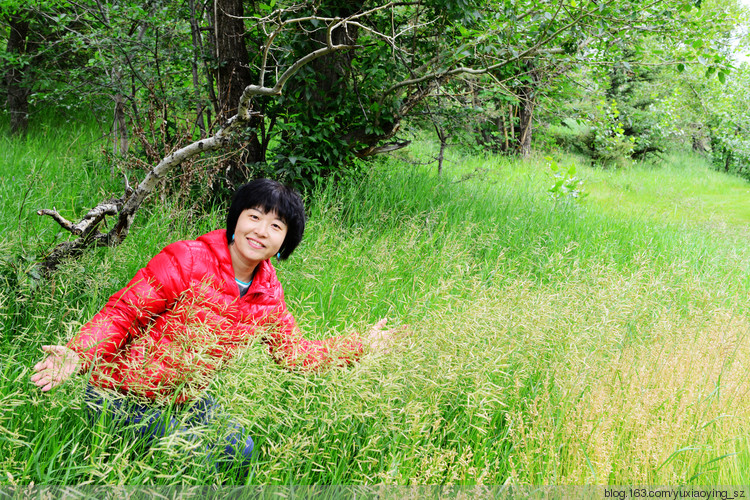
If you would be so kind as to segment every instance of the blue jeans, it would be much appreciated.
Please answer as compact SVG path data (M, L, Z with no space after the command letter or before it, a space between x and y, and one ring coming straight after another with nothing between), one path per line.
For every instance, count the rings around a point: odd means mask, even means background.
M165 406L167 405L145 404L125 396L108 397L98 392L89 384L86 388L84 396L89 415L95 422L104 414L112 418L116 425L129 426L149 443L163 436L177 432L189 432L194 427L202 425L218 425L223 427L223 442L210 444L207 448L210 459L214 461L218 470L225 470L238 466L247 476L250 466L250 460L254 445L252 438L246 435L243 427L227 417L220 407L210 395L206 394L196 401L179 405Z

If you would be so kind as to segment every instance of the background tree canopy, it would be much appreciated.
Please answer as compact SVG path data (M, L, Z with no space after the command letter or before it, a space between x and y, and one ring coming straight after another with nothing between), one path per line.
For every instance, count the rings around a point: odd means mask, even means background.
M1 4L4 92L13 133L24 134L29 116L47 110L95 110L110 141L109 152L129 167L153 165L174 149L215 132L235 113L244 89L250 85L274 87L285 72L290 74L277 95L257 94L250 99L251 115L240 131L233 131L234 147L196 168L190 160L181 166L180 193L209 185L213 193L229 189L251 175L271 175L304 187L329 177L355 173L358 159L407 146L412 126L435 130L443 145L456 142L515 155L529 155L533 148L549 149L554 144L581 152L601 164L612 165L662 152L670 139L692 142L697 149L711 146L718 167L741 173L747 171L745 68L738 70L730 54L747 41L737 29L747 25L747 12L735 0L529 1L430 0L386 3L327 1L307 2L222 0L169 2L4 0Z

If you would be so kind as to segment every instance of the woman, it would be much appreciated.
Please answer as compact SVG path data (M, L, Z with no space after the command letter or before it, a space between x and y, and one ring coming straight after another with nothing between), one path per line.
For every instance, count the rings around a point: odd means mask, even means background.
M106 406L122 422L139 425L140 432L150 439L176 430L220 420L221 411L209 395L202 394L213 373L225 365L240 348L257 338L266 343L273 358L289 368L312 369L351 363L362 355L363 347L356 337L338 337L320 341L303 340L285 303L282 289L270 260L275 255L280 261L288 258L301 241L305 224L304 206L298 194L290 188L270 179L259 179L246 184L237 191L227 215L226 229L213 231L193 241L178 241L167 246L139 271L126 287L113 295L102 310L65 346L42 346L48 356L34 367L33 383L45 392L57 386L74 374L88 371L91 375L85 398L98 416ZM219 460L230 462L236 458L246 465L254 444L243 428L230 420L224 424L229 430ZM382 329L386 320L380 320L367 339L372 349L386 348L392 339L394 332ZM180 423L166 411L170 402L188 416Z

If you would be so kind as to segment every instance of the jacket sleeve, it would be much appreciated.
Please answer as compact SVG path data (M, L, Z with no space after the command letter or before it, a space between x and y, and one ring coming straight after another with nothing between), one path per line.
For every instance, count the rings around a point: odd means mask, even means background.
M186 287L190 268L190 253L183 242L176 242L166 247L149 262L146 267L138 271L128 285L113 295L101 311L94 316L67 345L81 356L84 370L93 362L101 360L107 362L111 361L123 347L139 330L143 330L152 319L166 310Z
M269 348L270 353L276 362L290 369L315 370L323 369L332 366L345 366L358 360L362 355L364 348L356 335L349 335L329 338L324 340L310 340L304 339L282 297L278 312L274 317L273 325L269 332L263 337Z

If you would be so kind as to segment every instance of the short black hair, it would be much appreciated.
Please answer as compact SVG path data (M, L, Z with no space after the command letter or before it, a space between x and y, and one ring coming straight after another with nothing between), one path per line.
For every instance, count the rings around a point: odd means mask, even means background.
M244 210L256 208L266 213L271 212L276 212L280 218L287 226L287 233L279 252L279 260L287 259L301 242L305 226L305 212L303 202L298 192L292 188L271 179L261 178L252 181L242 186L236 191L227 214L226 229L227 244L231 244L239 216Z

